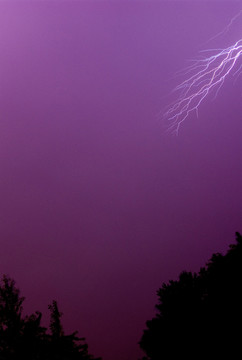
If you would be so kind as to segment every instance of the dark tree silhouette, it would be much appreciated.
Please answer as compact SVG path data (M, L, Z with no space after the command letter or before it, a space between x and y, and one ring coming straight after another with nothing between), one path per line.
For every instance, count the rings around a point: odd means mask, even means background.
M95 359L90 355L88 353L88 346L85 342L85 338L81 338L77 336L77 331L69 335L65 335L62 324L60 319L63 314L59 310L57 302L55 300L49 305L49 309L51 313L50 318L50 325L51 335L49 344L51 359L60 360L79 360L77 359L86 360L102 360L100 359Z
M69 335L65 335L61 320L62 313L59 310L57 302L54 300L50 306L49 304L50 316L49 334L46 328L41 326L41 320L42 314L37 311L33 315L22 317L22 305L25 297L20 297L20 291L16 288L14 280L4 275L0 283L0 360L15 360L19 359L32 360L101 360L101 358L95 358L88 353L88 346L85 341L85 338L79 338L76 331Z
M242 318L242 236L236 232L236 244L231 245L225 256L219 253L213 255L205 267L201 268L198 274L184 271L180 275L178 280L164 283L157 293L159 302L156 306L157 312L156 316L146 323L147 327L144 332L140 342L140 346L146 354L146 359L155 360L182 358L191 359L217 359L222 358L237 359L242 356L242 352L240 344L242 332L241 328Z
M59 311L57 303L57 301L53 300L52 305L51 303L48 307L51 312L50 319L50 328L53 339L57 339L61 338L64 334L63 328L60 319L63 314Z
M22 312L22 305L24 298L20 296L20 292L15 286L15 282L4 275L2 281L0 288L0 359L15 359L16 354L18 351L21 340L21 336L24 324L23 325Z

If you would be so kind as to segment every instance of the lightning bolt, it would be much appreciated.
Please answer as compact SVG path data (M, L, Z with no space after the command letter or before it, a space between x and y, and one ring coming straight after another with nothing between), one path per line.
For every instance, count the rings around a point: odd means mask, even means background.
M165 112L164 117L166 124L167 131L178 136L179 129L183 122L186 120L190 113L195 111L198 117L198 109L203 100L214 90L216 91L215 96L216 97L226 78L234 69L235 71L234 75L240 76L242 65L236 71L236 65L242 53L242 39L231 46L223 49L211 49L200 51L200 53L212 53L212 55L203 57L197 60L194 60L192 65L185 69L184 75L190 74L190 76L176 87L174 91L180 91L180 96L174 103L170 105L169 109ZM223 32L219 33L216 37L228 31L233 22L242 12L242 10L229 23Z
M218 37L227 33L235 20L242 14L242 10L240 10L240 12L233 17L228 24L224 29L225 30L223 30L216 35L209 39L206 43L207 43L217 38Z

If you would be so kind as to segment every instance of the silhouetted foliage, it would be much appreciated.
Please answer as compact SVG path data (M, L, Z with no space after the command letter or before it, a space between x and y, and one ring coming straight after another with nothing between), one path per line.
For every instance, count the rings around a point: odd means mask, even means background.
M59 311L57 303L54 299L52 303L48 307L51 312L50 319L50 328L52 336L54 339L58 339L62 337L64 334L60 318L63 314L60 312Z
M201 268L198 274L184 271L180 275L178 280L164 283L157 293L159 302L156 306L157 312L156 316L146 323L147 327L144 332L140 342L140 346L146 354L145 360L155 360L183 358L188 359L217 359L221 358L238 359L242 354L241 348L242 298L242 236L236 232L236 244L231 245L225 256L219 253L213 255L205 267Z
M33 315L22 317L22 305L24 298L20 296L20 291L16 288L14 280L4 275L0 284L0 360L13 360L17 359L34 360L101 360L101 358L93 358L88 352L88 346L85 341L85 338L79 338L76 331L69 335L65 335L61 321L62 314L59 310L57 302L55 300L49 305L50 315L50 333L47 332L47 328L41 326L41 320L42 314L37 311Z

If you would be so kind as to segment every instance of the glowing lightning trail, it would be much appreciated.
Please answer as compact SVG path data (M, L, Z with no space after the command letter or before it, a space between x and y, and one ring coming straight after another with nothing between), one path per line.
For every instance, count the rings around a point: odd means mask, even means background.
M167 131L177 135L181 125L186 119L191 112L196 111L197 115L199 106L201 103L212 90L216 90L215 97L216 97L227 76L231 73L232 70L236 70L235 72L233 75L240 74L242 65L237 70L235 68L238 60L242 54L242 39L226 49L212 49L201 51L202 53L209 52L217 52L214 54L206 57L199 60L195 60L193 65L192 65L186 69L185 75L196 72L176 87L175 90L180 90L180 96L177 101L175 101L164 115L164 117L167 123ZM228 30L228 28L232 23L242 12L242 9L239 14L230 21L230 23L221 34Z
M229 30L234 21L242 14L242 10L240 10L240 12L233 17L230 21L228 25L224 28L224 30L220 32L216 35L209 39L206 43L207 43L213 40L221 35L222 35L226 34Z

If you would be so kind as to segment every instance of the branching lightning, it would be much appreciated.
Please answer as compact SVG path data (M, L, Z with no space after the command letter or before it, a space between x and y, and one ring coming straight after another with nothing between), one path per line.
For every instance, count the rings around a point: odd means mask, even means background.
M180 91L180 95L177 101L175 101L164 115L164 117L167 123L167 131L172 133L178 135L179 129L181 125L186 119L190 113L195 111L198 117L198 109L203 100L207 97L210 92L215 91L215 97L216 97L226 78L230 73L234 71L233 75L240 76L242 65L237 69L238 60L242 54L242 39L231 46L223 49L214 49L204 50L199 53L212 53L212 55L204 57L198 60L194 60L192 65L185 69L184 75L190 74L190 76L176 87L174 91ZM242 9L230 22L223 32L219 33L216 37L227 32L233 21L242 13Z

